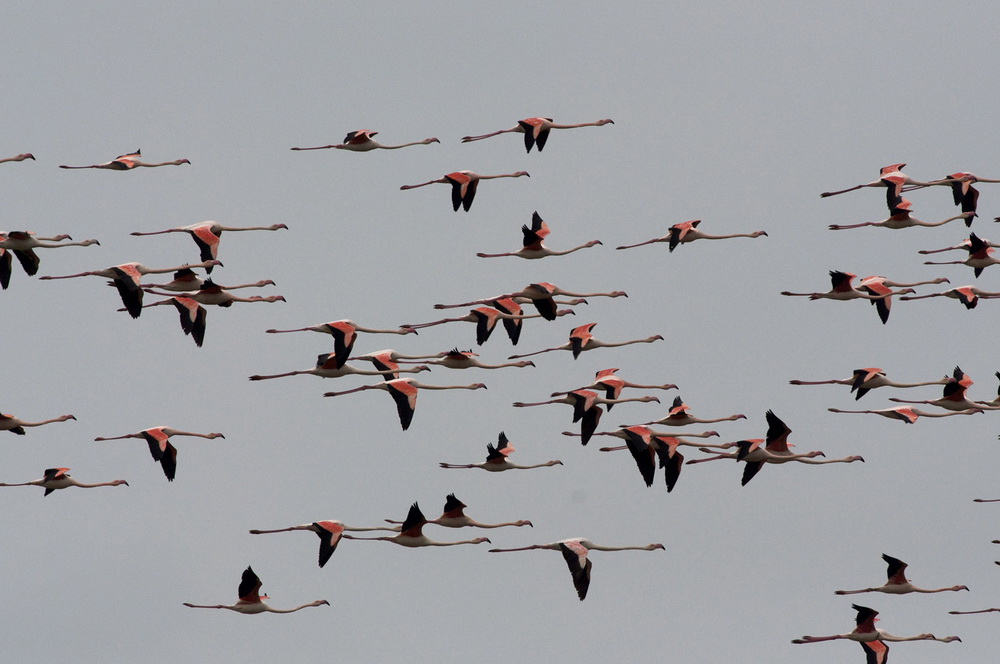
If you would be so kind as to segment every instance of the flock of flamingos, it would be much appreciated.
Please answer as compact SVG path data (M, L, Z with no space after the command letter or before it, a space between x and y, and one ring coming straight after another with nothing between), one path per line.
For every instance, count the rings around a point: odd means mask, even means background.
M510 356L511 363L482 363L475 352L455 348L430 355L407 355L390 349L354 355L358 335L379 334L408 335L432 326L463 322L475 324L477 345L485 344L500 323L513 344L519 341L524 320L540 318L550 321L577 313L571 308L599 297L628 297L623 291L576 293L548 283L532 283L519 290L482 297L464 303L435 305L435 309L468 309L466 314L386 329L365 327L346 319L286 330L268 329L267 334L314 332L332 336L333 350L319 355L313 367L272 375L250 375L252 382L304 374L333 378L349 375L378 376L381 382L323 394L331 398L368 390L383 390L391 396L403 431L412 426L418 394L423 390L486 389L485 383L446 385L424 383L401 375L428 371L432 365L453 369L497 369L535 366L527 357L566 350L576 359L583 351L660 341L662 336L603 342L593 335L595 322L573 328L565 344ZM549 401L513 403L517 408L557 404L571 405L580 432L563 432L586 445L594 435L616 437L626 444L600 448L600 452L629 451L645 484L651 487L659 468L668 492L674 490L684 465L732 458L743 463L742 484L750 482L766 464L819 464L865 462L860 455L828 460L821 451L794 453L788 441L791 430L773 411L766 412L766 437L715 444L701 442L719 432L675 433L678 427L746 419L744 413L704 419L691 415L689 406L676 396L664 418L599 432L601 416L621 402L660 402L657 396L621 397L624 390L666 391L678 386L631 383L609 368L598 371L592 383L552 395ZM116 287L126 313L138 319L146 307L173 306L179 314L181 331L200 347L205 341L208 305L284 301L281 295L240 297L231 291L272 286L271 280L226 286L212 280L224 232L283 230L286 226L231 227L207 220L197 224L132 235L190 234L200 251L200 262L156 269L132 262L75 274L38 277L44 281L97 275ZM843 190L823 193L823 198L866 188L884 188L889 216L882 221L830 226L832 231L870 226L892 229L942 225L962 219L969 228L977 214L978 182L998 182L959 172L931 182L910 179L898 164L883 168L878 179ZM489 543L488 537L436 542L422 533L425 526L494 528L532 526L528 520L484 524L464 514L466 504L450 493L439 518L427 519L415 502L404 519L379 527L352 527L332 519L272 530L251 529L250 534L310 531L319 535L319 567L326 565L342 539L374 539L409 547L442 546ZM959 366L942 379L908 383L892 381L880 368L857 368L849 377L827 380L791 380L792 385L848 385L858 401L872 389L941 386L942 396L931 400L890 399L904 405L880 410L829 410L839 413L875 414L912 423L921 417L968 415L1000 409L1000 396L990 401L972 401L966 394L973 381ZM904 284L879 276L863 277L832 270L830 291L781 294L813 299L868 300L884 324L890 316L892 299L955 298L970 310L982 299L1000 298L1000 294L968 286L918 295L915 287L949 282L944 278ZM14 256L29 277L39 272L37 249L98 245L96 238L75 242L67 235L41 237L29 231L0 232L0 286L9 288ZM524 547L489 549L490 553L546 549L562 553L580 601L587 597L591 574L590 551L664 550L663 544L605 546L577 537ZM937 637L928 632L900 638L875 627L877 610L856 604L856 629L831 636L804 636L791 642L800 644L845 639L861 643L869 663L887 662L888 642L917 640L958 641L958 636ZM170 482L175 478L178 454L171 437L223 438L222 433L198 433L160 426L133 433L98 438L94 440L138 439L147 441L150 453ZM522 247L506 253L478 253L478 257L538 259L565 255L601 244L597 239L562 251L545 246L551 229L536 211L522 227ZM459 170L426 182L401 187L402 191L437 184L450 185L452 209L469 211L482 180L529 177L525 171L490 176ZM239 585L237 603L187 607L226 609L247 614L288 613L329 603L323 599L285 610L267 605L258 576L247 566ZM962 213L934 223L916 219L904 192L934 186L949 187ZM560 124L538 117L524 119L509 129L461 139L466 143L509 133L522 133L526 152L544 150L551 130L614 124L608 119L578 124ZM492 472L561 466L559 459L524 466L511 462L513 446L502 431L495 444L488 444L485 462L439 463L445 469L480 469ZM702 232L699 219L675 224L661 237L616 247L622 250L666 242L668 251L697 240L766 237L764 230L718 236ZM835 592L839 595L876 592L902 594L969 590L963 585L932 589L918 588L905 579L906 562L885 554L887 581L879 586ZM966 259L933 264L965 264L977 275L1000 260L993 257L995 245L973 233L960 244L920 253L965 252ZM291 150L337 149L358 152L440 143L436 137L392 146L376 142L371 130L349 132L343 143ZM65 468L49 468L40 479L0 486L40 486L46 495L62 488L128 485L124 479L89 484L76 481ZM59 168L121 170L190 164L188 159L145 163L139 150L103 163ZM24 436L26 428L75 419L72 414L35 422L0 413L0 429ZM164 283L143 283L145 276L171 273L172 279ZM694 447L707 456L685 460L680 447ZM350 532L379 530L390 534L362 538ZM35 160L26 153L3 159L0 163ZM372 370L349 364L349 360L372 363ZM144 304L144 294L167 298ZM936 410L918 410L913 404L930 405ZM995 608L955 613L1000 611Z

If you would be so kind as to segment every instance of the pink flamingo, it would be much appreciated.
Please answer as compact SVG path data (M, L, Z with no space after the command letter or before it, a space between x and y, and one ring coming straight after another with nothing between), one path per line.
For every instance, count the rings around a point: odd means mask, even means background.
M865 414L874 414L912 424L920 417L946 417L956 415L968 415L985 412L982 408L969 409L960 411L940 412L928 412L914 408L900 406L899 407L875 410L844 410L832 408L828 408L828 411L836 413Z
M320 540L319 559L319 567L322 568L328 561L337 547L344 531L385 531L394 532L394 529L382 527L350 527L337 520L324 520L280 529L266 530L255 529L249 530L249 534L269 534L302 530L314 532L318 535Z
M214 283L209 277L204 282L198 290L185 293L181 296L192 299L201 304L219 306L225 308L229 307L234 303L250 303L261 302L270 303L286 301L283 295L241 297L232 294L224 287ZM165 292L159 292L147 287L145 290L151 294L168 297L172 297L173 293Z
M569 538L552 543L505 549L490 549L489 553L535 550L553 550L561 552L569 567L578 596L581 601L586 598L590 583L592 563L587 557L589 551L614 551L637 550L651 551L665 549L664 544L656 543L640 546L623 546L617 547L598 545L585 538Z
M825 641L844 639L855 641L873 647L874 643L887 641L892 642L927 640L932 640L944 642L961 641L958 636L951 636L939 638L931 634L921 634L909 637L900 637L892 635L876 627L875 623L878 612L871 608L853 604L852 608L857 612L856 627L851 633L820 637L806 636L792 640L793 644L815 643ZM886 662L885 653L889 648L886 647L882 654L882 661Z
M432 540L423 535L422 529L428 522L415 501L411 506L406 519L402 523L399 533L393 536L371 537L356 537L345 534L341 537L354 540L386 541L407 547L421 547L434 546L438 547L471 544L490 543L489 538L479 537L469 540L442 542Z
M969 238L956 245L939 249L929 250L921 250L916 253L923 255L933 254L956 250L963 250L968 251L972 241L971 238ZM988 248L998 248L1000 245L992 242L984 238L979 238Z
M464 514L464 510L467 506L452 493L447 496L442 515L436 519L429 520L425 522L450 528L473 527L491 529L505 527L520 527L525 526L534 527L530 520L519 520L511 522L489 524L479 522ZM400 524L404 522L387 519L385 521L392 524Z
M685 426L691 424L706 424L727 421L734 421L740 419L747 419L746 414L735 414L723 417L708 419L701 419L688 414L690 407L682 401L681 397L677 396L673 401L672 406L667 416L659 420L644 423L640 426L647 426L657 424L669 426Z
M147 305L143 305L143 308L164 305L172 305L178 310L181 328L185 335L191 336L198 347L202 347L207 327L207 311L195 299L179 295Z
M963 585L933 589L926 589L915 586L906 579L905 572L908 564L896 558L882 554L882 558L887 564L887 582L881 586L866 588L858 590L838 590L834 593L838 595L857 594L871 592L880 592L888 594L931 593L950 591L970 590L967 586Z
M937 227L959 219L965 219L968 225L975 212L964 212L959 215L953 216L939 222L925 222L911 216L912 204L909 200L902 199L901 203L893 210L888 218L880 221L846 225L830 225L828 230L838 230L853 229L865 227L881 227L895 230L919 226L924 227Z
M614 124L611 119L603 119L593 122L574 124L555 124L552 118L532 117L518 121L514 127L478 136L466 136L461 139L463 143L481 140L506 133L524 133L524 144L529 154L533 146L537 146L538 152L542 151L547 140L550 130L555 129L565 129Z
M469 368L496 369L510 367L535 367L534 363L530 361L523 361L493 364L484 363L477 359L478 355L470 350L461 350L454 348L449 351L439 353L431 359L426 361L426 364L443 366L452 369L465 369ZM401 363L408 364L414 362L405 361Z
M22 153L11 157L0 158L0 163L13 162L19 162L23 161L27 159L36 160L32 153Z
M138 432L114 437L96 437L94 441L106 441L124 439L144 439L148 444L149 450L154 460L160 464L167 479L171 482L175 479L177 450L168 440L174 436L189 436L207 439L226 438L222 433L210 433L204 434L179 430L165 426L158 426Z
M357 152L366 152L378 149L397 149L417 145L427 145L433 143L440 143L438 138L427 138L420 141L412 142L396 145L384 145L371 139L380 132L364 129L349 132L341 144L302 148L298 147L289 148L294 151L302 151L328 149L332 148Z
M892 301L892 295L903 293L914 293L913 286L946 283L951 283L945 278L937 278L930 280L907 283L901 283L890 280L883 276L869 276L860 280L858 289L874 296L879 296L879 299L870 300L871 304L876 307L877 312L883 324L887 322L890 312ZM904 290L892 291L891 287L903 288Z
M567 404L573 406L574 410L572 422L581 422L581 444L586 446L598 426L603 412L599 406L603 404L631 402L660 402L656 396L648 396L610 400L600 396L596 392L589 390L575 390L564 395L547 401L530 403L522 402L515 402L511 405L518 408L554 404Z
M41 276L39 280L67 279L88 276L96 276L110 279L118 291L128 313L134 318L138 318L141 313L142 307L143 291L139 284L143 275L173 272L178 270L221 265L216 259L195 264L186 264L180 267L162 268L149 268L137 262L126 263L103 269L62 276Z
M124 171L131 170L138 167L156 167L170 165L190 164L189 159L180 159L156 163L141 162L138 158L142 156L140 149L134 152L118 156L114 160L100 164L81 166L76 166L60 165L59 167L63 169L102 169Z
M843 190L821 193L821 197L828 197L868 187L882 187L886 188L887 205L891 213L902 203L902 195L904 185L915 185L928 186L941 183L941 181L926 182L914 180L900 171L907 164L901 163L887 166L880 169L880 179L871 182L851 187Z
M275 609L262 600L269 599L268 595L261 595L260 590L262 583L249 565L243 573L238 590L239 599L235 605L197 605L190 603L184 603L185 607L196 608L225 609L244 614L257 614L266 612L279 613L292 613L308 607L313 607L330 604L325 600L319 600L290 609Z
M64 242L64 240L73 240L69 235L63 234L52 237L35 237L35 233L28 231L10 231L0 234L0 250L10 250L17 258L28 276L34 276L37 272L41 260L33 250L37 248L58 248L70 246L88 246L101 243L96 239L89 239L78 242Z
M909 388L932 385L943 385L952 380L947 376L936 381L909 383L898 383L887 378L885 373L881 368L869 367L854 370L852 377L847 379L839 379L816 381L790 380L789 383L793 385L821 385L828 384L851 385L851 392L855 392L855 399L858 400L871 390L881 387Z
M537 314L515 314L505 313L497 309L486 307L477 307L464 316L447 318L420 324L404 324L400 327L416 330L453 322L466 322L475 323L477 327L477 345L482 345L492 334L498 321L514 320L519 321L526 319L543 317L541 313ZM563 309L555 312L555 318L567 315L576 315L572 309Z
M628 382L616 375L618 368L612 368L596 371L594 382L590 384L577 389L596 390L604 390L606 398L611 400L619 398L623 389L627 387L635 389L651 389L664 390L677 389L677 385L673 384L653 385L640 384ZM556 392L549 395L554 397L566 394L566 392ZM608 403L608 413L612 408L614 404Z
M216 221L205 221L199 223L152 232L131 232L131 236L146 236L181 232L190 234L200 249L200 256L203 261L207 261L218 258L218 248L223 232L252 231L260 230L271 231L288 228L286 224L281 223L265 226L235 227L223 225ZM211 274L212 270L210 266L205 270Z
M334 352L338 366L343 366L350 356L357 338L357 332L376 334L394 334L398 335L417 334L416 330L406 328L392 329L379 329L363 327L348 319L343 319L302 328L283 330L269 329L265 332L270 334L312 331L331 335L334 340Z
M748 233L741 233L722 235L711 235L698 230L697 227L702 220L691 220L672 225L667 235L635 244L618 246L617 250L627 249L655 243L667 242L670 253L679 245L701 239L708 240L739 238L755 238L768 235L765 231L761 230Z
M516 450L509 441L504 432L500 431L496 445L487 443L488 454L485 462L468 464L453 464L441 462L439 467L449 469L466 469L477 468L492 472L500 472L515 469L531 469L564 464L558 460L552 460L542 463L531 465L520 465L509 462L508 457Z
M810 300L829 299L843 301L855 299L877 300L886 298L892 295L907 292L916 292L912 290L895 291L874 295L853 286L852 282L856 274L833 270L829 272L832 286L831 290L824 293L796 293L782 290L781 294L787 296L807 296Z
M591 331L597 323L590 323L570 330L569 341L562 345L525 354L508 356L508 359L517 359L554 351L564 350L571 351L575 360L582 352L600 348L607 348L618 347L641 343L651 343L658 340L663 340L662 335L654 335L646 338L617 342L603 342L592 336Z
M546 320L555 320L557 302L554 298L562 296L578 298L599 297L615 298L629 296L623 291L615 291L596 293L577 293L566 291L553 284L545 282L537 282L529 285L520 291L499 295L492 297L460 304L453 304L449 305L439 304L434 305L435 309L454 308L492 303L498 300L511 299L520 304L520 298L528 298Z
M108 482L90 484L82 483L74 479L68 474L69 468L50 468L45 470L43 478L38 479L23 483L0 483L0 487L29 486L40 486L45 488L44 496L48 496L52 491L63 489L73 486L83 488L93 488L107 486L115 486L124 485L128 486L128 482L122 479L113 480Z
M942 390L942 397L935 400L910 401L894 398L889 400L901 403L928 404L955 411L980 408L986 410L993 410L1000 409L1000 405L993 405L969 400L966 395L967 389L973 384L973 380L956 365L953 373L953 377L946 382Z
M257 381L299 375L311 374L323 378L337 378L349 375L380 376L385 380L388 375L398 378L397 373L417 373L430 370L428 366L420 365L410 369L403 369L389 365L373 371L356 368L348 364L337 366L335 356L332 352L318 355L314 368L309 369L292 371L274 375L251 375L248 380Z
M423 389L434 390L465 389L469 390L486 389L486 384L478 383L467 385L431 385L418 382L411 378L404 378L363 386L340 392L326 392L323 397L334 397L367 390L378 389L388 392L395 402L401 426L404 431L408 429L414 414L418 390Z
M945 261L941 262L931 261L925 261L924 265L940 265L953 264L966 265L973 268L975 277L979 277L985 268L995 264L1000 264L1000 259L994 256L994 249L990 243L978 237L975 233L971 233L967 243L962 248L966 249L968 253L968 257L962 261ZM923 253L932 253L930 252L920 252Z
M962 211L971 213L966 220L966 225L970 226L973 218L977 216L976 212L979 195L979 191L971 185L976 182L991 183L998 183L1000 180L981 178L972 173L966 172L959 172L947 176L941 180L936 181L932 184L948 186L952 189L954 204L961 207ZM904 191L919 188L926 185L905 187Z
M25 435L25 427L37 427L52 423L63 422L69 420L76 420L75 416L71 414L63 415L58 417L37 422L30 422L22 420L12 415L0 413L0 431L10 431L18 435Z
M564 251L555 251L548 248L544 245L544 240L551 232L548 225L544 222L536 210L532 217L532 226L522 225L523 245L519 251L495 254L477 253L478 257L487 258L515 256L526 259L538 259L550 256L557 256L566 255L579 250L603 244L598 240L593 240L583 244Z
M900 300L914 300L925 299L935 297L946 297L960 301L967 309L972 309L976 307L980 299L991 299L1000 297L1000 292L991 292L985 291L970 285L955 288L939 293L934 293L923 295L910 295L901 297Z
M201 279L193 270L184 268L173 273L173 279L169 282L160 284L148 283L139 284L142 288L147 289L157 288L168 291L177 292L192 292L201 288L206 284L206 280ZM273 280L267 279L252 283L236 285L217 285L218 287L228 291L246 288L257 288L276 284Z
M467 170L448 173L441 178L418 184L400 186L401 190L413 189L436 183L450 184L452 188L452 199L454 211L458 211L461 206L465 211L469 210L475 197L479 182L483 180L513 177L530 176L526 171L519 171L509 174L483 175Z

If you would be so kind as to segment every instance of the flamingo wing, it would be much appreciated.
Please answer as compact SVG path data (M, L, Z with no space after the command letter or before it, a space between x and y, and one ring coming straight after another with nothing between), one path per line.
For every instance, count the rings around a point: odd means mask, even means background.
M576 541L560 542L559 547L572 575L574 586L581 601L586 597L590 582L592 563L587 557L588 549Z
M259 591L261 587L262 583L257 575L253 571L249 565L242 575L241 582L238 588L238 595L240 600L244 602L256 603L260 601Z
M321 569L330 558L340 542L342 534L345 529L343 525L332 521L320 521L312 524L320 539L320 545L318 563Z

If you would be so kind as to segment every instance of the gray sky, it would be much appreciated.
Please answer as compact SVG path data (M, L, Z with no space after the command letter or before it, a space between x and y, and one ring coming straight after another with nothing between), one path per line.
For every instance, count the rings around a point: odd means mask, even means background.
M43 499L41 488L3 489L4 650L11 661L68 652L76 662L342 658L365 661L617 660L861 662L860 646L846 641L794 647L791 638L851 631L851 599L881 611L880 627L895 634L959 634L965 642L893 644L895 662L985 662L996 657L995 617L947 614L998 605L996 507L971 501L996 495L996 413L903 423L825 409L889 407L888 397L935 399L938 388L872 392L856 404L847 386L793 387L788 380L845 378L857 367L878 366L899 381L935 380L959 365L976 381L970 396L990 400L995 392L997 301L970 311L950 299L897 303L884 327L868 304L783 298L779 291L827 291L829 269L910 281L939 277L1000 291L1000 268L927 267L916 251L956 244L968 235L961 221L933 229L827 231L826 226L884 219L884 191L868 189L823 201L818 193L874 180L881 166L904 161L912 178L934 179L959 170L1000 178L990 131L1000 99L984 77L994 66L997 9L986 3L842 3L816 8L781 1L754 8L735 2L590 8L561 2L398 8L301 3L266 8L183 3L166 11L120 2L82 9L74 2L10 11L0 30L4 52L3 157L30 150L38 160L0 165L6 229L99 238L101 246L42 252L40 275L61 275L133 261L160 268L198 260L194 243L182 234L138 238L128 235L212 219L234 226L287 223L287 232L226 234L216 275L223 284L272 278L288 303L210 308L204 348L182 335L173 308L148 309L137 322L118 312L118 295L95 278L46 282L15 272L2 298L7 387L0 409L30 421L73 412L79 421L3 435L1 482L34 480L48 467L65 466L82 482L127 478L129 488L61 491ZM626 290L629 299L594 298L571 319L528 321L516 350L500 330L478 351L485 362L562 343L571 327L593 321L606 342L663 334L656 344L536 357L536 368L460 372L437 368L419 379L440 384L486 382L488 391L422 393L411 428L401 432L390 397L378 391L324 400L322 392L360 386L372 379L296 377L253 384L246 377L307 368L333 344L321 334L265 335L264 329L302 327L345 317L380 328L439 319L432 305L513 291L536 280L579 291ZM866 464L768 466L745 488L735 461L688 466L670 496L659 479L647 490L628 454L604 454L559 434L571 426L569 407L511 408L586 383L608 366L632 382L679 384L657 404L622 404L604 417L605 428L662 417L676 393L701 417L746 413L748 420L714 425L724 441L763 437L770 408L792 428L797 450L865 456ZM558 553L487 554L487 545L416 551L378 542L344 542L324 569L316 567L317 538L308 532L254 537L246 532L335 518L356 526L403 518L413 500L433 519L453 491L479 521L533 520L534 528L489 530L493 546L511 547L581 536L609 546L663 542L667 551L594 553L590 595L579 603ZM186 609L181 603L231 603L245 566L253 564L276 608L327 598L333 606L262 618ZM178 439L177 480L168 484L141 441L91 442L160 425L227 435L225 440ZM405 337L361 336L357 352L391 347L413 354L474 347L474 326L454 323ZM535 209L551 225L553 249L600 238L605 245L545 261L477 258L474 253L512 251ZM543 153L525 153L520 134L463 145L459 137L503 129L536 114L571 124L613 117L614 126L553 132ZM883 552L907 561L914 584L933 587L968 584L969 594L836 597L832 590L877 585L884 580ZM532 177L483 183L471 212L452 213L447 186L398 190L463 168L486 174L528 170ZM561 458L562 467L499 474L438 469L438 462L479 462L503 429L525 464ZM613 250L666 233L671 224L699 217L710 234L767 230L765 238ZM330 144L363 127L388 144L438 137L442 144L360 154L339 151L291 152L289 147ZM192 165L126 172L59 170L57 165L99 163L138 147L150 162L189 158ZM955 214L946 188L909 193L916 217L933 222ZM1000 191L985 184L973 231L994 237ZM427 527L434 539L465 539L474 533Z

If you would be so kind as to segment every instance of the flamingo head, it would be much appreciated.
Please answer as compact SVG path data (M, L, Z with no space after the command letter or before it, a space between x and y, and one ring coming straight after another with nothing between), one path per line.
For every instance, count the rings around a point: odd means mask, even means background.
M602 119L594 123L598 126L602 126L608 124L614 124L613 120L611 119Z
M435 137L430 138L426 139L421 143L425 144L436 143L440 143L439 139Z

